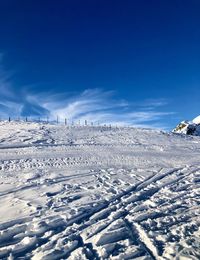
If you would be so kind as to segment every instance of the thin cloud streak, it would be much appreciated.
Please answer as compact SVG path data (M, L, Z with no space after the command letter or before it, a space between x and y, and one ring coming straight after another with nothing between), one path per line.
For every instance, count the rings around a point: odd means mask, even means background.
M130 103L125 100L120 99L116 97L116 93L113 91L106 91L97 88L91 89L87 89L81 93L72 94L74 93L35 93L29 89L21 87L17 92L13 84L10 73L3 68L2 63L3 55L0 54L0 117L3 118L24 116L35 117L44 117L48 116L52 121L58 116L63 122L66 117L69 120L78 122L87 120L89 122L104 124L127 125L139 127L163 128L162 121L168 116L172 115L174 112L161 112L163 106L167 105L167 101L164 99L151 99L138 103Z
M152 125L155 129L156 122L159 129L159 121L165 117L173 114L173 112L161 112L154 109L158 107L156 102L155 108L151 110L137 111L139 108L132 105L127 102L120 100L115 100L114 95L102 90L98 89L89 89L78 95L74 97L69 100L65 100L60 103L54 100L48 104L45 108L49 111L52 118L59 116L62 121L65 117L70 120L79 120L83 122L85 120L95 123L99 122L101 124L109 124L126 125L151 127ZM57 106L62 107L57 109Z

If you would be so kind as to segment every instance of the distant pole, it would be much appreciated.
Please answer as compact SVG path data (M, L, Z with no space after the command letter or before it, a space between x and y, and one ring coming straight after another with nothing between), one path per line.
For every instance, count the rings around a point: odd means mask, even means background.
M10 115L8 121L11 122L11 118Z
M85 120L85 126L87 126L87 120Z
M26 123L28 120L27 116L25 119Z
M47 124L49 121L49 117L47 117Z
M67 119L65 117L65 125L67 125Z
M57 121L56 119L58 125L59 122L59 119L57 115Z

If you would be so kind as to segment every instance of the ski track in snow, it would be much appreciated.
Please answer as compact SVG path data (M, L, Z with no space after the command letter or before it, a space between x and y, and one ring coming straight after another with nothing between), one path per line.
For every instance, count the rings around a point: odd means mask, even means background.
M199 159L200 139L196 137L188 137L164 133L159 131L145 129L123 128L91 127L71 127L48 125L33 123L14 123L0 122L0 259L118 259L200 259L200 166Z

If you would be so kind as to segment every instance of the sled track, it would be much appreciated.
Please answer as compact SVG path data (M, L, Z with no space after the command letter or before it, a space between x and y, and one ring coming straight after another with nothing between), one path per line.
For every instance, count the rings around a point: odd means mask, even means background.
M21 219L0 225L1 236L0 237L0 259L6 259L11 254L16 259L29 259L33 256L33 259L72 259L82 256L78 259L110 259L112 255L112 259L133 259L140 256L145 256L149 259L162 259L165 255L165 249L162 240L157 239L157 235L149 231L157 232L166 237L166 243L180 239L171 232L176 222L181 218L181 227L177 224L177 235L180 227L185 238L198 229L199 222L189 222L191 218L198 220L199 209L191 210L187 212L187 204L183 201L192 200L194 196L195 190L190 189L184 190L184 186L186 182L192 188L193 182L199 180L200 176L198 169L180 168L157 173L147 178L141 182L128 188L110 199L102 202L87 211L76 215L69 219L64 219L64 213L48 217L43 214L38 219L38 229L31 228L33 218ZM174 201L179 189L182 189L180 201ZM170 191L171 196L166 195L166 190ZM196 200L197 206L199 202L199 196ZM22 237L15 235L24 233ZM185 232L190 227L190 233ZM24 239L26 239L27 243L23 243ZM182 212L186 212L183 217ZM147 207L150 203L151 207Z
M115 155L109 155L108 157L104 156L100 156L96 155L98 150L94 150L94 153L91 152L84 156L78 151L72 151L72 155L64 157L64 156L60 157L40 158L32 159L34 158L25 159L27 158L19 159L0 160L0 174L4 172L11 172L15 171L16 172L24 170L29 170L48 169L55 168L60 169L81 167L85 167L89 168L93 167L95 168L99 168L103 166L117 165L118 167L127 165L129 166L132 158L131 156ZM40 155L38 153L38 158ZM41 153L41 157L43 156ZM78 155L75 154L78 153ZM24 154L21 155L24 156Z
M78 157L68 157L54 158L34 159L22 159L8 160L0 161L0 171L17 171L27 169L33 169L54 168L62 168L66 166L81 165L92 165L96 164L97 165L101 163L101 162L98 157L93 157L91 156L90 158Z
M60 143L56 144L52 143L38 143L26 144L8 145L0 145L0 150L9 150L20 149L36 148L40 149L45 148L53 148L51 147L60 148L65 148L72 147L70 148L92 147L121 147L122 145L125 147L140 147L141 145L141 143L118 143L97 143L89 142L87 143ZM155 144L151 146L153 147L151 148L159 149L160 151L160 145ZM150 149L151 149L148 145L142 144L143 148Z

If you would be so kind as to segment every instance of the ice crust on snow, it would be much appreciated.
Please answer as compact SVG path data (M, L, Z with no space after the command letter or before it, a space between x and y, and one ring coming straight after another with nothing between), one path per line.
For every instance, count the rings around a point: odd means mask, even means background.
M180 135L147 129L107 127L89 127L56 125L37 123L9 122L0 122L0 259L97 259L200 259L200 153L200 137L196 136ZM198 125L199 117L191 123Z

